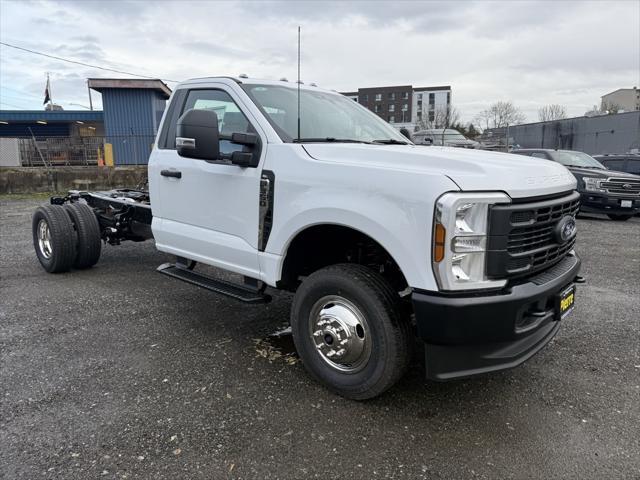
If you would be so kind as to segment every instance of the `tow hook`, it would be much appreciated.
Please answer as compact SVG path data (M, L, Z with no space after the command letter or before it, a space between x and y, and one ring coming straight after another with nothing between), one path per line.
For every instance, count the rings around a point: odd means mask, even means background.
M578 275L577 275L574 280L575 283L578 284L582 284L586 283L586 278L582 276Z

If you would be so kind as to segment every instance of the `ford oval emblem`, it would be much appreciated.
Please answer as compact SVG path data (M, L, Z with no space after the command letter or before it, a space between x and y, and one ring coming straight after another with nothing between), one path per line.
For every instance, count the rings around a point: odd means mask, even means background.
M574 217L568 215L565 216L559 221L554 230L554 235L557 243L562 244L566 243L575 237L577 230L577 225Z

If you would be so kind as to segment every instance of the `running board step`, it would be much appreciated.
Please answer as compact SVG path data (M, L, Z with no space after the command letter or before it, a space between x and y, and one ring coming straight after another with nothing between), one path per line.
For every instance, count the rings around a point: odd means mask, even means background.
M256 304L269 302L272 297L263 293L259 289L218 279L199 273L193 271L186 268L177 266L171 263L166 263L161 265L157 269L158 272L217 293L231 297L246 303Z

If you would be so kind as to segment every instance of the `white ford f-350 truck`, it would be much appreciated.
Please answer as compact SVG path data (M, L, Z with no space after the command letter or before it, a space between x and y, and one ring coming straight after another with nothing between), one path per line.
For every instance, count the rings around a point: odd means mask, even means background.
M124 240L140 241L154 237L157 249L176 256L176 262L159 266L161 273L249 303L269 302L268 288L294 292L290 319L296 350L312 377L347 398L364 399L376 396L392 386L406 370L417 337L424 343L426 374L429 379L446 380L514 367L531 357L554 337L563 319L573 308L580 261L574 250L579 199L574 178L561 164L532 158L513 159L509 154L415 145L367 109L340 94L313 86L245 78L217 77L186 81L176 88L167 107L148 164L148 190L72 191L37 209L33 217L33 239L38 258L49 273L92 267L99 259L102 241L115 245ZM197 271L198 262L240 274L237 284Z

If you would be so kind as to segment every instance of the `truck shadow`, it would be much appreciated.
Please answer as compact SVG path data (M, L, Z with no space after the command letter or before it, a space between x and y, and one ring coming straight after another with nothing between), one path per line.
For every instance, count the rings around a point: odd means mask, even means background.
M458 408L461 403L473 407L482 404L478 401L494 389L496 395L504 395L517 381L512 380L515 373L509 371L492 373L469 379L439 382L426 379L424 352L424 344L416 339L411 361L408 371L398 383L387 392L376 398L363 402L363 404L375 408L392 406L396 410L399 405L406 404L408 408L415 408L415 402L427 406L436 406L444 411L451 409ZM267 320L267 324L272 324L273 330L255 343L259 355L271 361L281 362L290 365L301 364L292 338L290 326L286 323L275 324ZM430 411L423 412L426 417L436 415L435 411ZM306 375L302 367L298 372L302 376ZM282 302L288 305L288 299L283 299ZM452 400L457 406L453 407ZM327 392L329 396L334 394Z

